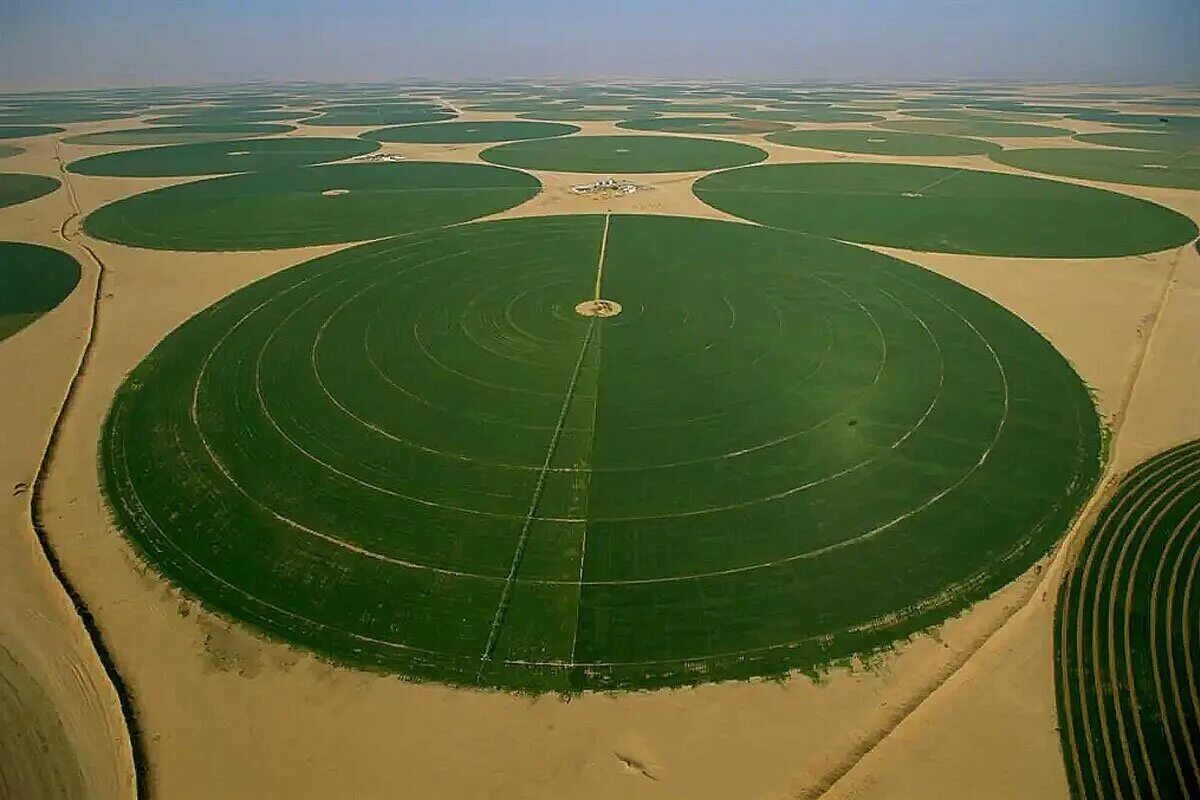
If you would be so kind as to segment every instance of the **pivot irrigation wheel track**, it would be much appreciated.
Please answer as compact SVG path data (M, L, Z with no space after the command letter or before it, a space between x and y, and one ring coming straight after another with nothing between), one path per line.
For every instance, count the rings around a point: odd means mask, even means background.
M1058 705L1068 777L1077 798L1144 797L1168 798L1200 796L1200 599L1197 580L1200 575L1200 440L1167 451L1139 465L1126 476L1112 500L1106 505L1060 593L1056 634Z
M1100 440L1097 418L1086 389L1057 351L1016 317L978 294L910 264L831 240L738 224L672 217L566 216L469 224L363 245L304 264L251 285L202 312L165 339L119 390L103 436L102 461L107 493L127 534L158 569L218 610L343 661L435 680L537 691L650 687L811 669L883 646L946 617L1018 576L1062 534L1098 477ZM574 310L595 298L610 300L617 316L583 317Z

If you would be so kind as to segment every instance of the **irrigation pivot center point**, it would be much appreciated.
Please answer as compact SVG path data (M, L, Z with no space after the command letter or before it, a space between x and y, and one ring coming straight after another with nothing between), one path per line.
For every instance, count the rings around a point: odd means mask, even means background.
M612 317L620 314L622 310L622 306L615 301L604 299L591 299L580 303L575 306L576 313L588 317L599 317L603 318Z

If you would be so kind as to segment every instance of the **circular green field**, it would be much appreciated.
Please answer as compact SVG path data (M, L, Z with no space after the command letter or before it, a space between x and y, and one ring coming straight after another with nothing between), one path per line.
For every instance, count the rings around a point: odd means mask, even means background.
M133 177L156 177L221 174L270 170L336 161L369 153L379 148L379 144L351 138L294 137L296 138L231 140L156 147L103 154L74 161L66 167L70 172L83 175Z
M954 614L1021 574L1058 539L1091 491L1099 470L1100 426L1086 388L1057 351L1018 318L979 294L913 265L830 240L722 221L618 215L534 218L470 224L360 246L286 270L243 289L196 316L162 342L119 390L102 438L103 479L116 516L148 561L208 606L332 658L425 679L536 691L650 687L818 669L833 661L876 650ZM621 305L617 316L581 316L576 306L597 296Z
M80 266L74 258L59 250L38 245L13 242L0 242L0 340L12 335L55 307L70 294L80 280Z
M67 137L63 141L67 143L86 145L151 145L180 144L278 134L295 130L295 126L285 124L265 123L223 123L219 124L206 124L145 127L88 133Z
M873 122L883 120L882 116L860 112L829 108L790 108L786 109L768 109L737 112L735 116L746 119L804 123L842 123Z
M1088 800L1118 797L1194 798L1200 790L1200 776L1188 756L1196 741L1200 708L1196 633L1200 624L1200 441L1191 441L1160 454L1131 469L1100 513L1064 580L1059 595L1055 641L1059 726L1067 775L1075 797Z
M1014 138L1068 136L1073 132L1065 128L1036 124L1009 122L985 119L975 120L892 120L876 123L876 127L904 132L990 138Z
M4 158L14 156L24 152L24 148L13 145L6 145L0 144L0 158Z
M0 140L31 137L63 132L65 129L60 127L45 125L0 125Z
M558 137L578 132L580 127L567 124L518 121L473 121L469 122L448 122L408 125L371 131L361 134L360 138L380 142L423 143L489 143Z
M89 234L108 241L155 249L205 251L274 249L363 240L404 233L460 222L506 209L532 198L540 190L540 182L525 173L484 165L417 162L340 164L249 173L167 187L125 198L98 209L85 218L84 227Z
M1178 153L1200 153L1200 130L1190 131L1177 130L1169 132L1122 132L1078 134L1072 138L1079 141L1117 148Z
M947 156L984 154L1000 150L1000 146L981 140L943 135L844 129L792 131L771 134L766 137L769 141L786 145L842 152L907 156Z
M60 182L54 178L45 176L19 173L2 173L0 177L0 208L18 204L44 196L54 191L60 186Z
M1123 113L1104 110L1091 110L1069 115L1071 119L1094 121L1116 126L1129 126L1143 128L1153 128L1165 131L1188 130L1193 131L1200 130L1200 116L1178 116L1171 114L1153 114Z
M333 109L315 116L309 116L301 120L304 125L317 126L364 126L398 125L435 122L456 118L457 114L448 111L424 107L381 107L368 107Z
M661 117L633 119L618 123L615 127L634 130L680 133L739 134L756 134L787 130L791 126L785 123L762 120L741 119L717 117Z
M706 203L734 215L766 225L859 242L926 251L983 255L1058 258L1120 256L1158 251L1186 243L1196 236L1196 225L1186 217L1156 204L1113 192L1055 181L1008 174L930 166L853 163L817 163L761 166L727 171L704 177L694 184L694 193Z
M739 143L696 138L644 135L624 136L581 136L505 144L484 150L479 156L485 161L510 166L554 171L592 173L631 173L684 172L716 169L755 163L768 157L763 150Z
M993 161L1032 171L1054 175L1107 182L1147 186L1189 189L1200 189L1200 149L1189 152L1150 151L1080 148L1036 148L1011 150L990 154Z

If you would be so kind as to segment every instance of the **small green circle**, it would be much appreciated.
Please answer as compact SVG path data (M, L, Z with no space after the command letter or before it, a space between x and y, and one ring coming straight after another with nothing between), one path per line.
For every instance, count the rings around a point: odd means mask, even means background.
M364 132L359 138L379 142L444 144L459 143L488 143L559 137L578 132L581 128L573 125L554 123L503 121L456 121L407 125Z
M766 138L770 141L784 145L842 152L906 156L951 156L984 154L999 150L1000 146L981 140L943 135L846 129L828 129L824 130L803 130L769 134Z
M67 167L70 172L83 175L133 177L156 177L222 174L294 167L340 160L369 153L378 149L379 144L348 138L293 137L295 138L231 140L156 147L97 155L71 162Z
M486 161L507 166L567 172L596 173L641 173L701 171L755 163L768 157L763 150L739 143L687 137L633 135L629 136L580 136L506 144L484 150L479 156Z
M167 187L129 197L102 207L85 217L84 230L97 238L138 247L168 250L215 251L274 249L363 240L405 233L465 221L509 208L534 197L541 184L527 173L485 165L449 163L405 162L324 165L235 175Z
M1111 257L1154 252L1185 244L1197 235L1196 225L1184 215L1150 202L1109 191L1051 180L994 172L919 165L854 163L774 164L730 170L701 178L693 187L699 199L725 212L769 226L851 241L925 251L1000 256L1059 258Z
M60 186L60 182L55 178L39 175L16 173L5 173L0 175L0 208L14 205L38 198L51 193Z
M683 116L679 117L660 117L628 120L617 124L616 127L633 130L680 133L702 133L732 135L760 134L787 130L791 126L781 122L711 116Z

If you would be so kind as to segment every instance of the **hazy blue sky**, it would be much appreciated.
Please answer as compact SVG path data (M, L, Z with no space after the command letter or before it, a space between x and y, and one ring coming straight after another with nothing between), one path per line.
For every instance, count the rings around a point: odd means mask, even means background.
M92 0L0 0L0 84L10 87L197 83L254 80L378 80L411 76L446 78L545 76L572 78L607 76L793 79L911 79L978 78L1114 81L1200 81L1200 0L685 0L490 0L368 0Z

